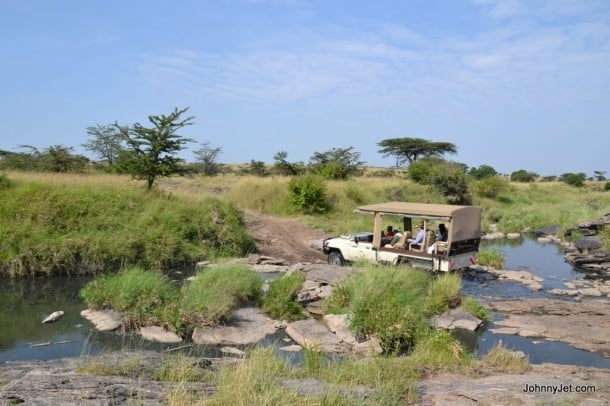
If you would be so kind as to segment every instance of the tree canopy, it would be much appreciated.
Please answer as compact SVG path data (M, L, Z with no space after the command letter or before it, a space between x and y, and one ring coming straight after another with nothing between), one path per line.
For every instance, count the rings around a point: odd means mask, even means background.
M153 126L148 128L137 122L130 127L119 126L116 122L114 125L123 136L128 148L129 156L125 164L127 172L137 179L146 179L149 191L153 186L156 178L184 172L183 168L179 165L182 160L174 155L184 148L184 144L195 141L181 136L176 133L184 127L193 124L194 117L180 118L189 108L179 110L176 107L170 115L152 115L147 118Z
M389 139L385 139L379 142L377 146L381 147L379 151L384 157L395 156L396 160L396 168L407 163L409 164L422 157L440 157L447 153L457 153L457 148L454 144L446 142L436 142L430 141L420 138L393 138Z
M107 162L109 166L112 166L117 160L124 149L123 146L123 138L118 128L113 125L104 125L96 124L96 126L91 126L87 127L87 133L90 137L90 140L82 145L86 150L91 152L99 159Z
M310 159L310 168L312 172L326 179L346 179L351 176L356 175L361 171L364 162L360 160L360 153L353 150L352 146L347 148L332 148L331 150L323 152L315 152Z

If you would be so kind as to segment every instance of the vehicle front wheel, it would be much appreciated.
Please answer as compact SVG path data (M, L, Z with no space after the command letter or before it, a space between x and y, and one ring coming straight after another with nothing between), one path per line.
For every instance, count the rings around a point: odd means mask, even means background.
M328 255L328 261L327 259L328 264L341 266L344 265L344 261L343 257L340 252L336 251L331 251Z

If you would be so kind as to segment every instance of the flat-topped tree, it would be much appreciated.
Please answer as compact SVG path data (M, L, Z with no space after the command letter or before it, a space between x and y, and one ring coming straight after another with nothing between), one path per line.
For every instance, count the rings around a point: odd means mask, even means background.
M436 156L440 157L447 153L456 153L457 149L454 144L446 142L434 142L419 138L394 138L382 140L377 145L382 148L378 152L386 156L396 156L396 167L406 163L411 163L422 157L432 157Z
M180 165L181 159L174 155L184 148L184 144L195 141L178 135L177 131L186 126L193 124L194 117L180 118L188 109L188 107L181 110L175 109L171 114L156 116L152 115L147 118L154 126L149 128L137 123L129 127L122 127L115 123L114 125L119 129L127 145L129 156L125 163L126 169L134 178L147 180L147 189L151 190L156 178L184 172L184 170Z

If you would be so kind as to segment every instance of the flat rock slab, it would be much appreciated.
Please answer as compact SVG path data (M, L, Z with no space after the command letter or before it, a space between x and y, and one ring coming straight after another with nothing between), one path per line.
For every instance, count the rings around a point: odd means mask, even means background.
M503 329L511 329L502 331L511 331L516 335L531 337L543 337L550 340L566 342L574 347L600 354L606 357L610 357L610 302L606 300L595 300L579 302L556 299L533 298L504 301L495 301L490 304L492 309L506 314L507 318L495 323Z
M289 323L286 329L286 333L297 343L304 347L327 353L344 353L349 352L351 346L341 340L338 336L334 334L323 324L313 319L307 319Z
M451 330L458 329L465 329L471 331L475 331L482 323L483 321L473 316L461 307L450 309L442 314L431 317L429 324L434 327Z
M501 374L476 378L444 374L424 380L416 384L416 388L420 397L418 404L423 405L553 405L559 404L582 405L604 405L610 402L610 388L607 384L610 379L610 371L600 369L545 364L532 366L532 370L522 374ZM575 391L578 385L580 392ZM581 390L589 387L589 391Z
M277 332L277 323L272 319L263 314L261 310L255 307L244 307L234 311L231 320L226 325L214 327L199 327L194 330L192 337L193 343L199 344L245 345L255 343L261 340L266 336Z
M100 331L112 331L118 329L122 324L122 320L123 316L121 313L111 310L95 310L87 309L82 311L81 312L81 316L85 318L94 324L95 328Z
M182 341L181 337L174 333L166 330L161 327L157 326L148 326L140 329L140 333L143 338L149 341L164 343L178 343Z

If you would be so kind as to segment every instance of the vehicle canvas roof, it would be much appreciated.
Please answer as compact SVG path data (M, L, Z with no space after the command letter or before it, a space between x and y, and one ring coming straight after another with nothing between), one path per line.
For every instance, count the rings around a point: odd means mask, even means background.
M426 219L451 219L452 228L450 233L454 240L461 240L480 237L481 208L476 206L468 206L437 204L414 203L406 202L387 202L361 206L355 211L365 213L379 213L393 215L398 215L408 217L418 217Z
M453 217L458 213L466 215L476 214L480 218L481 208L474 206L466 206L439 204L411 203L409 202L385 202L357 207L357 211L362 212L378 212L386 214L391 214L416 217Z

